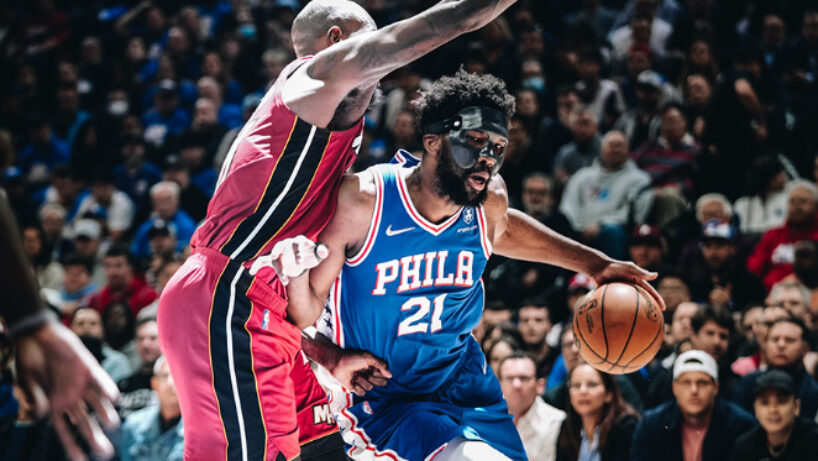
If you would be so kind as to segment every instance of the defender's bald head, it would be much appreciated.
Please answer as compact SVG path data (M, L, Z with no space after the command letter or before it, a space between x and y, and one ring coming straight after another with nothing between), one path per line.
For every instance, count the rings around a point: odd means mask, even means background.
M377 29L375 22L369 14L357 3L347 0L311 0L299 13L294 20L291 31L291 35L295 53L297 57L315 54L341 39L345 39L358 32L373 30ZM333 28L337 28L336 32L331 34Z

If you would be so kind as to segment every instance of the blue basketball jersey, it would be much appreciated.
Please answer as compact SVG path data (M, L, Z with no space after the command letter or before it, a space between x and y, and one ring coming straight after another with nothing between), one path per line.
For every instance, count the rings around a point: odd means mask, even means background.
M449 378L462 359L473 329L480 322L484 301L484 289L481 277L491 250L483 207L464 207L442 223L434 224L424 219L412 203L399 165L380 165L369 169L377 185L376 203L367 237L359 253L348 259L330 293L323 325L331 327L328 334L342 348L367 350L386 361L394 377L384 387L373 389L366 398L432 393Z

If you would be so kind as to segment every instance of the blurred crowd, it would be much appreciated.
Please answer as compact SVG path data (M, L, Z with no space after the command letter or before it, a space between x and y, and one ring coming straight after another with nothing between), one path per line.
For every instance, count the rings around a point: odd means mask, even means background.
M382 80L383 95L366 114L364 141L354 169L390 161L398 149L420 158L422 149L411 102L437 77L463 69L500 76L518 100L502 171L511 204L560 233L659 273L654 284L667 303L664 345L655 361L635 374L611 376L581 363L569 323L577 300L595 288L593 280L545 265L492 258L484 276L488 295L483 320L474 332L500 382L531 459L588 460L717 459L802 459L818 436L818 174L818 8L807 0L520 0L505 15L476 32L461 37ZM232 142L282 68L295 57L288 30L303 0L128 1L124 0L7 0L0 5L0 184L9 195L29 258L48 304L81 339L120 387L122 426L113 436L121 460L182 459L182 425L173 383L158 347L156 299L189 250L188 241L203 215ZM63 456L47 421L38 421L12 379L8 338L0 334L0 460L59 459ZM380 27L424 10L433 0L362 0Z

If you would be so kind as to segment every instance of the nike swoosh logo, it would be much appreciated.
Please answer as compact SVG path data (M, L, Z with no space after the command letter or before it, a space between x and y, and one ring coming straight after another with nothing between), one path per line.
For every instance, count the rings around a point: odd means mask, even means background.
M392 237L390 236L395 236L412 230L415 228L414 226L410 227L393 230L392 231L391 223L387 228L385 232L387 236Z

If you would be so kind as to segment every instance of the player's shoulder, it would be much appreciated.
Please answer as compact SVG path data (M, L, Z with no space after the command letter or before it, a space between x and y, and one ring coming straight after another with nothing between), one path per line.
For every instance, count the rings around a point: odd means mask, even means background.
M344 175L341 186L339 196L339 210L354 211L362 211L373 208L376 200L378 187L375 175L378 174L371 168L357 173Z

